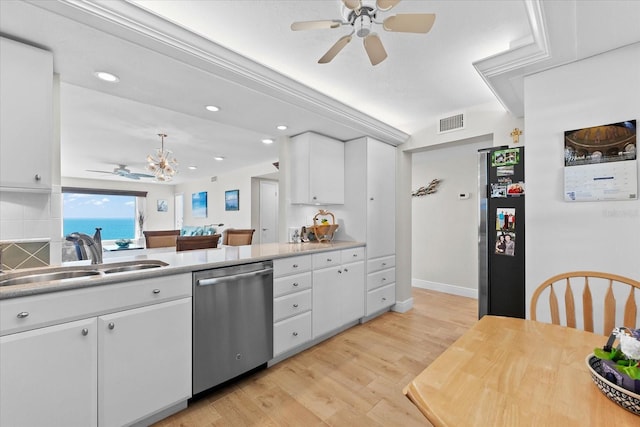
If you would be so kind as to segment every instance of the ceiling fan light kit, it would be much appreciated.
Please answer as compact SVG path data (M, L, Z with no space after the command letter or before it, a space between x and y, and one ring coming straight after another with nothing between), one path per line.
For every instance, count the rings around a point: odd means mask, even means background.
M321 29L333 29L348 25L352 26L352 32L348 35L342 36L317 62L321 64L329 63L351 40L354 34L358 37L363 39L364 48L372 65L376 65L388 58L380 37L373 30L374 25L381 25L385 31L393 32L425 34L431 30L435 21L435 14L423 13L417 13L399 14L388 17L381 22L376 21L378 12L385 12L390 10L398 4L400 0L346 0L341 0L344 7L343 20L324 20L295 22L290 26L293 31Z

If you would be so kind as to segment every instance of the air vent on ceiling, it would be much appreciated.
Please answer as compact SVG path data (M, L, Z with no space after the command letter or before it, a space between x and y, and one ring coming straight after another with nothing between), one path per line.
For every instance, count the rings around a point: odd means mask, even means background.
M217 176L212 176L210 179L211 182L216 182L217 180Z
M443 133L457 130L464 129L464 114L461 113L456 115L440 119L439 122L439 128L438 133Z

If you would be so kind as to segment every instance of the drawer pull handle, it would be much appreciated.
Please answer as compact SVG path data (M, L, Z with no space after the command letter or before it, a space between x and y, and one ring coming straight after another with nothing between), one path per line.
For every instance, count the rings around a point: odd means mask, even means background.
M21 312L17 314L17 318L25 318L29 316L29 312L24 311L22 312Z
M327 258L327 262L332 262L332 259L331 258Z
M292 286L297 287L299 286L299 283L298 282L294 282L292 285Z
M89 332L90 331L86 328L83 328L81 332L83 336L87 336Z
M293 267L294 268L298 268L298 264L293 264L292 268Z
M160 289L154 289L153 292L153 294L158 294L160 293Z
M354 253L352 256L355 257L359 256L358 255Z
M386 277L383 277L382 280L383 282L387 280Z
M382 264L383 267L387 265L384 261Z
M383 296L382 301L386 301L386 297L384 297Z
M295 308L298 308L299 305L296 303L297 304L293 304L294 309Z
M338 273L341 274L342 272L342 270L338 270Z
M108 327L111 331L112 330L115 328L115 324L112 322L111 321L108 325Z
M295 332L295 331L291 334L294 336L298 336L298 332Z
M348 269L346 268L344 268L344 272L348 272Z

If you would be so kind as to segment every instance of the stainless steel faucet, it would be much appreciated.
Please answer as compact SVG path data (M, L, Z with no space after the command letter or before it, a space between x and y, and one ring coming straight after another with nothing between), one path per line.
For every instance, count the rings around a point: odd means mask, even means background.
M88 259L85 248L88 248L91 255L91 264L101 264L103 261L103 251L101 237L101 228L96 228L96 232L93 237L83 233L75 232L68 234L65 239L74 243L78 257L78 259Z

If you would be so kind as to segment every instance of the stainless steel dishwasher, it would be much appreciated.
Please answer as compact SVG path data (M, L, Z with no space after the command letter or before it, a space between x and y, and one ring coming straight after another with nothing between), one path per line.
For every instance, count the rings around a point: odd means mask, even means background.
M273 261L261 262L201 271L193 273L193 395L215 386L264 364L273 357Z

